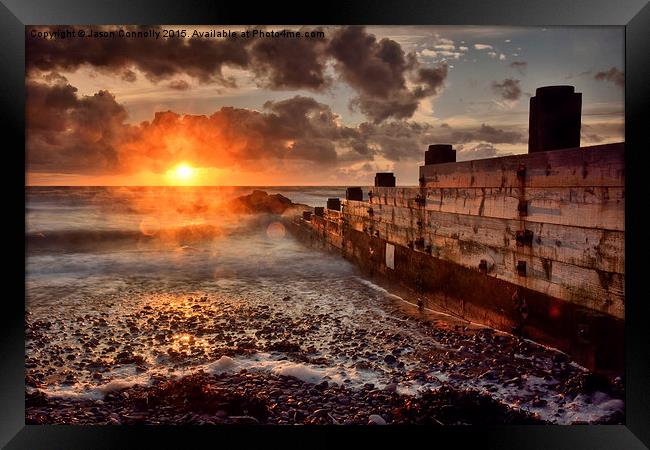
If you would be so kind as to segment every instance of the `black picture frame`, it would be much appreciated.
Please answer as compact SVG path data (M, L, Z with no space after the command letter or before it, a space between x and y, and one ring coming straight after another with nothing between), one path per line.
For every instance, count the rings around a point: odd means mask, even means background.
M459 427L253 427L245 426L205 427L55 426L25 425L24 322L24 242L5 252L4 281L14 289L4 295L0 348L1 380L0 403L0 444L8 449L74 448L128 448L145 444L146 448L195 447L203 439L205 445L247 447L253 438L265 446L307 445L311 447L332 446L353 436L364 441L364 448L379 444L397 445L420 442L436 447L451 445L455 447L537 449L641 449L650 446L650 337L647 323L650 311L642 283L644 265L642 259L643 226L640 211L645 201L643 154L650 146L643 113L648 104L650 84L650 7L646 0L572 0L426 1L422 0L380 1L266 2L255 4L247 1L137 0L122 2L111 0L2 0L0 11L1 112L6 160L4 186L6 243L19 243L25 234L24 208L25 193L24 124L25 102L25 25L72 24L323 24L413 25L625 26L625 64L626 202L626 425Z

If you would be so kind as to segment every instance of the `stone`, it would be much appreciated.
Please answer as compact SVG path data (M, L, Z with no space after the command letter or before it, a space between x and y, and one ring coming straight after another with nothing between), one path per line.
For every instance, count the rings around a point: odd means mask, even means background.
M373 414L374 415L370 415L368 421L368 425L385 425L387 424L385 420L379 415Z
M397 360L395 356L391 354L389 354L384 357L384 361L388 364L394 364Z

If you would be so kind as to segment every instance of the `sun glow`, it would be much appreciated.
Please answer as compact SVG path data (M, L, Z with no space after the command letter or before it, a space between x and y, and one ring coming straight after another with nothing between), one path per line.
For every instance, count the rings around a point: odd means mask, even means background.
M169 178L172 183L177 184L189 184L193 182L196 175L196 170L192 167L186 163L182 163L167 172Z
M194 169L189 166L185 164L180 164L175 170L175 175L180 179L185 180L189 180L194 174Z

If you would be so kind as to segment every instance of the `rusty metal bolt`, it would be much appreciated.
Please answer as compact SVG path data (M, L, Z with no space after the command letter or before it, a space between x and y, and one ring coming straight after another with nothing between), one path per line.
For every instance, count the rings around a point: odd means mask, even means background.
M519 276L526 276L526 261L518 261L517 266L517 272Z
M516 231L516 245L519 246L532 246L533 238L533 232L530 230L520 230Z
M522 180L525 178L526 172L526 167L524 164L520 164L517 169L516 174L518 179Z
M527 216L528 214L528 201L523 199L520 199L518 205L518 209L517 207L520 216Z

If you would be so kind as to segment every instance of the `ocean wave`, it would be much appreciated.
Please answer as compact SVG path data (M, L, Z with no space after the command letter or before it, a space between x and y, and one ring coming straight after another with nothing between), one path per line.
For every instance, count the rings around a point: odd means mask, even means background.
M148 230L122 229L84 229L50 230L35 232L27 232L26 237L28 251L35 251L48 249L75 250L87 249L91 251L96 250L100 247L122 244L144 243L158 241L172 241L176 243L183 244L202 241L223 235L223 228L209 224L194 224L163 229Z
M265 235L269 233L268 226L284 220L275 214L244 214L238 215L232 214L223 216L210 222L181 224L162 224L153 219L149 221L145 219L135 223L132 228L90 228L36 229L26 233L27 252L59 251L70 252L97 251L146 244L171 244L175 246L183 246L207 243L223 237L242 237L261 233ZM283 235L287 232L281 227Z

